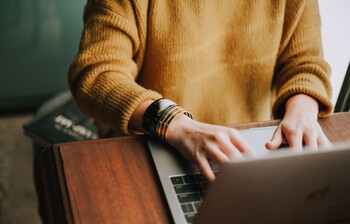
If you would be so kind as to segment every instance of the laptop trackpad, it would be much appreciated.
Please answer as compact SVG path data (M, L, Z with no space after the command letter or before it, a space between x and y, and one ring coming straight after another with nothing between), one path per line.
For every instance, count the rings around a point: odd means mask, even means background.
M270 141L277 126L269 126L267 127L263 127L240 130L239 131L240 133L244 138L251 146L255 151L257 153L258 157L266 156L270 154L272 152L265 148L265 144L269 141Z

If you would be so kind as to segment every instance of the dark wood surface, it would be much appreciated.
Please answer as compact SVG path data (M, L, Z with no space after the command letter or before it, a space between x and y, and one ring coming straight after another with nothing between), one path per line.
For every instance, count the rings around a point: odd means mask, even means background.
M53 221L59 220L60 222L75 223L168 223L172 220L161 189L145 143L145 136L130 136L115 138L67 143L56 145L43 158L43 165L46 171L45 175L48 201L51 216ZM350 113L338 113L328 118L320 120L321 126L332 143L350 141ZM235 128L240 129L278 124L278 121L271 121L246 124L234 125Z

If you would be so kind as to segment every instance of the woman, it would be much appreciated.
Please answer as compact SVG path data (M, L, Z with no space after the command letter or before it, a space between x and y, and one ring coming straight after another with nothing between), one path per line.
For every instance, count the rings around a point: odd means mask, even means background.
M246 154L254 154L253 150L236 130L223 126L228 124L268 120L273 117L282 119L271 141L266 144L267 149L277 149L285 138L291 148L300 149L303 144L313 148L322 147L327 144L326 138L317 121L318 117L328 116L332 113L330 75L329 65L324 61L320 33L320 21L317 0L275 1L242 1L238 0L214 1L145 1L89 0L85 10L84 20L85 24L79 51L70 68L69 75L69 86L77 103L83 112L92 117L100 124L125 135L143 133L155 135L166 141L177 149L188 159L196 164L207 179L213 181L215 177L210 167L211 160L222 163Z

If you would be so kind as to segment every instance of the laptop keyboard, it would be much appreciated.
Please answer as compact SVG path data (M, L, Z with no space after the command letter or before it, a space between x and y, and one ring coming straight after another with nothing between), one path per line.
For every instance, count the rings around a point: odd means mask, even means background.
M188 175L183 175L171 176L170 179L173 186L178 199L185 217L188 223L192 223L194 218L197 213L203 199L205 193L208 188L209 184L203 176L202 174L186 174Z

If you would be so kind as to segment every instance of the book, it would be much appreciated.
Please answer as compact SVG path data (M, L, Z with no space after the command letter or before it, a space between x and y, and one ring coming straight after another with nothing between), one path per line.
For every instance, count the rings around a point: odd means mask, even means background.
M77 106L69 91L65 91L42 105L33 120L23 125L24 133L31 138L34 143L42 147L48 147L53 144L66 142L96 139L98 138L98 131L96 126L94 125L93 120L82 113Z

